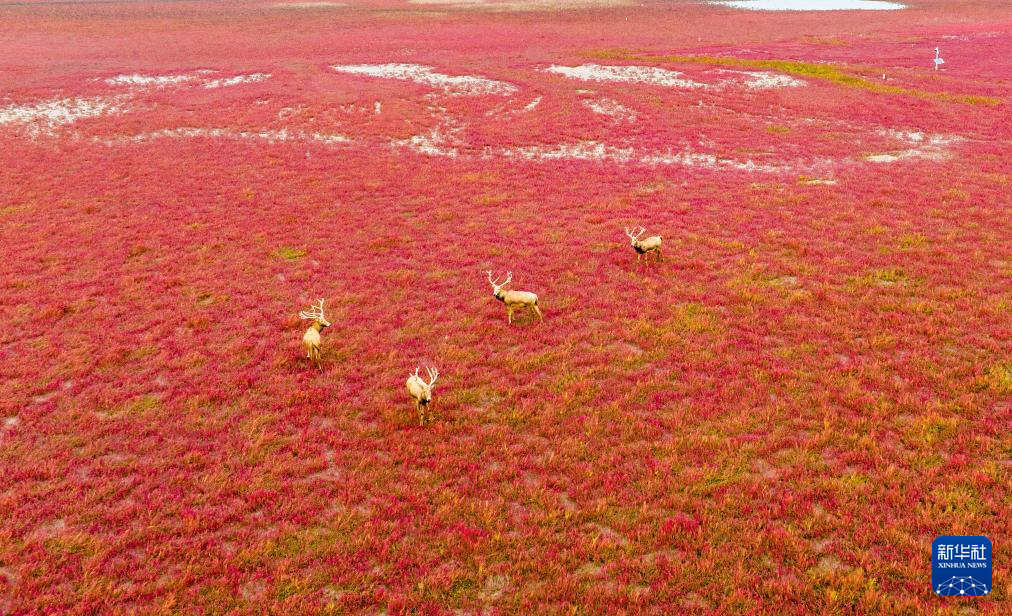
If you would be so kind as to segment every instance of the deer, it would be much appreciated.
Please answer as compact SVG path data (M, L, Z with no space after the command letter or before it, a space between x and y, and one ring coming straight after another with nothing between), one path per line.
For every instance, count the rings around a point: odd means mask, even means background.
M537 315L539 320L543 322L543 315L539 308L537 295L530 292L510 290L504 291L501 289L512 281L512 272L508 270L505 281L499 283L499 276L493 281L491 269L487 273L489 282L493 288L493 294L496 299L504 303L507 309L508 317L508 323L511 324L514 311L518 310L529 309L533 310Z
M320 359L322 339L320 332L325 328L331 325L324 317L324 299L321 298L318 305L312 305L309 311L301 311L299 314L300 318L306 320L312 320L312 323L303 336L303 343L307 351L307 358L314 362L318 369L322 372L322 367Z
M642 256L647 255L647 261L649 261L649 253L656 252L658 258L662 258L662 236L651 236L644 239L639 239L646 230L642 226L638 226L631 229L625 227L625 233L630 239L631 245L637 253L637 261L639 262Z
M414 374L410 375L406 382L406 387L409 394L414 401L419 415L419 425L424 427L427 411L429 422L433 420L431 411L428 406L432 400L432 388L438 377L438 370L433 368L427 368L429 382L427 383L419 375L420 367L416 367Z

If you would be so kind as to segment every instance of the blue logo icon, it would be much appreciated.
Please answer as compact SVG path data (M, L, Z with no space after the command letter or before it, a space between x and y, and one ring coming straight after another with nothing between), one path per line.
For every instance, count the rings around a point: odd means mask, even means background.
M935 539L932 546L933 558L933 574L932 581L934 593L941 596L988 596L992 590L992 553L993 549L992 542L985 536L943 536Z

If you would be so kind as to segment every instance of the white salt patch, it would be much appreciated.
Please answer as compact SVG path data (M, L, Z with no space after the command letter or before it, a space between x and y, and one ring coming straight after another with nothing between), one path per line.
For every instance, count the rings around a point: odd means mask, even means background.
M665 153L658 153L645 155L640 158L640 162L649 165L677 165L716 169L729 169L752 172L760 172L777 173L790 169L786 166L780 166L757 163L751 160L743 161L731 159L720 159L714 155L695 152L687 149L679 152L669 151Z
M582 104L596 114L607 116L620 121L635 121L637 114L632 110L622 105L613 99L604 98L596 100L584 100Z
M612 66L592 64L585 64L573 67L553 65L542 71L585 81L635 83L641 83L668 87L691 88L701 88L707 85L698 82L683 78L683 73L662 68L647 66Z
M157 87L163 87L195 81L199 78L197 74L193 73L188 74L168 75L146 75L138 74L120 75L110 78L104 80L107 85L116 86Z
M721 70L721 74L733 74L738 76L743 86L749 89L768 89L788 87L801 87L809 85L805 81L786 75L762 71L741 71Z
M452 138L444 134L439 128L435 128L428 135L416 135L407 139L391 141L391 145L395 147L403 147L415 152L432 156L440 156L457 157L459 153L458 148L452 145Z
M66 520L61 518L42 524L35 529L31 536L36 539L47 539L63 533L67 528Z
M374 114L378 114L377 115L381 113L382 106L380 101L375 101L374 104Z
M0 108L0 126L9 125L22 130L33 136L41 134L51 134L59 127L75 123L79 120L123 112L126 98L122 96L114 97L70 98L54 99L26 105L16 105Z
M894 139L912 147L888 153L872 154L864 157L865 161L877 163L889 163L901 160L917 159L928 160L946 160L952 157L952 153L948 146L965 141L963 137L956 135L933 134L927 135L919 131L903 131L892 129L878 131L883 135Z
M204 88L212 88L227 87L251 83L255 83L263 81L271 77L270 73L249 73L251 74L238 75L233 77L217 79L206 81L203 85Z
M818 11L841 10L892 10L903 9L907 6L899 3L877 0L719 0L711 3L733 8L764 11Z
M885 129L878 131L881 135L913 144L919 144L925 141L925 134L920 131L905 131L893 129ZM939 138L944 137L943 135L934 135L933 138Z
M392 63L384 64L335 65L331 67L335 72L409 81L441 89L448 95L484 95L488 94L511 95L517 91L517 87L511 84L481 77L462 75L449 75L437 72L432 67L414 64L401 64Z
M182 139L203 138L260 141L271 143L295 141L307 141L321 143L327 145L334 145L350 143L351 139L343 135L314 132L292 131L285 129L270 129L258 131L240 131L224 128L212 128L180 127L149 132L118 138L96 138L95 141L107 145L119 145L125 143L136 143L168 138Z
M216 88L233 86L264 81L272 76L268 73L254 73L242 74L231 77L212 79L208 77L217 71L203 69L188 73L169 75L124 74L105 79L106 84L112 86L127 86L137 89L164 88L169 86L190 85L200 85L205 88Z
M882 163L894 162L900 159L900 155L888 154L876 154L874 155L869 155L865 157L865 160L869 161L869 162Z
M532 146L505 148L486 150L485 156L493 156L497 155L509 158L519 158L532 161L578 160L606 162L625 164L641 164L650 166L669 165L676 165L717 169L732 169L753 172L781 172L788 168L746 161L719 159L715 155L693 152L687 149L680 152L671 151L650 153L631 148L618 147L595 141L588 140L570 144L559 144L548 146Z
M317 132L311 133L301 133L302 137L312 141L329 145L346 144L351 143L351 139L343 135L335 134L325 134Z
M542 97L538 96L525 106L523 110L527 112L533 111L542 101Z
M570 144L560 144L549 146L529 146L513 148L504 148L500 150L501 154L507 157L515 157L530 160L545 161L565 159L574 160L611 161L625 163L629 162L634 158L635 152L632 148L620 148L595 141L588 140Z
M307 105L301 104L294 107L287 107L281 108L278 112L277 116L279 120L283 120L289 117L300 114L308 109Z

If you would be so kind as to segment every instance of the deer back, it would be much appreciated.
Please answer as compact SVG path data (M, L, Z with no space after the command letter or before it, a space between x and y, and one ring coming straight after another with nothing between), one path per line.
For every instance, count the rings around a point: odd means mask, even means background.
M538 296L531 292L509 290L504 293L503 300L506 305L533 305L538 303Z
M306 346L313 347L320 347L322 340L318 327L312 326L304 333L303 341Z
M412 374L406 381L406 387L410 396L417 400L424 400L431 396L430 391L426 383L416 376Z
M642 251L645 252L658 249L662 244L662 236L652 236L639 241L634 245Z

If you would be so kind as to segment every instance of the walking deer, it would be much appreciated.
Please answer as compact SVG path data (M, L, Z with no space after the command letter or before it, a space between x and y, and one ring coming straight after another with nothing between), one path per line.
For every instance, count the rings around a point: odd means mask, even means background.
M506 279L501 283L498 282L498 277L493 282L491 269L487 273L489 282L493 288L493 294L496 299L504 303L507 309L508 315L508 323L512 324L512 317L515 310L530 309L536 313L540 321L543 321L543 316L539 308L537 295L530 292L510 290L504 291L501 289L512 281L512 272L507 272Z
M658 258L662 258L662 236L651 236L641 240L639 238L646 230L640 226L636 226L631 230L625 227L625 233L630 239L631 245L637 253L637 261L640 261L641 257L647 254L647 261L650 252L656 252Z
M419 426L424 425L426 417L426 412L428 412L428 420L432 422L432 413L428 406L432 400L432 388L438 377L438 370L433 368L427 368L428 375L430 380L427 384L418 374L420 367L416 367L414 374L409 376L406 382L407 391L414 401L419 415Z
M303 320L311 319L312 323L303 336L303 343L307 351L307 357L316 364L317 368L322 371L322 367L320 359L321 351L322 338L320 333L322 329L331 325L324 317L324 299L320 299L318 305L312 305L309 311L301 311L299 314Z

